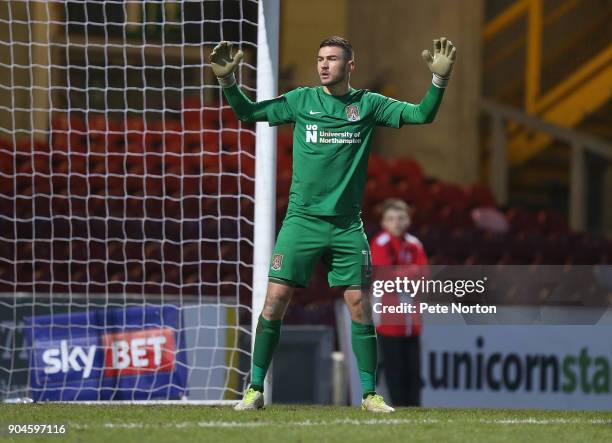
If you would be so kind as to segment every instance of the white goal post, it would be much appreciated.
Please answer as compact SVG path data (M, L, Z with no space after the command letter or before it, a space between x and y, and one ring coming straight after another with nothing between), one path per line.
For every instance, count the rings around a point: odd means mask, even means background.
M269 261L275 235L276 177L276 130L265 124L247 125L237 121L210 69L208 55L219 40L228 40L246 53L238 75L240 86L254 99L263 100L277 95L279 23L279 0L205 1L151 0L11 1L0 3L0 401L79 401L85 403L148 404L167 403L234 404L250 381L250 364L255 326L265 298Z
M256 175L257 179L255 183L255 215L254 248L258 253L254 255L252 319L251 331L256 331L258 316L263 309L268 282L269 261L271 256L275 240L276 200L276 128L270 127L267 123L259 122L256 126ZM278 84L279 30L279 0L260 0L258 19L257 101L274 98L277 94ZM268 405L271 401L271 370L269 370L264 385L265 400ZM254 345L254 335L251 343Z

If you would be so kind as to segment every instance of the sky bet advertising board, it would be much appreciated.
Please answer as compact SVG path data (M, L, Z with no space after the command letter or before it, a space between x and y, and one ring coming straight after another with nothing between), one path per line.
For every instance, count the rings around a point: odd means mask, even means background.
M176 306L164 305L160 306L141 306L123 309L97 309L74 313L27 317L25 329L27 339L31 345L30 366L30 388L33 401L112 400L134 400L179 398L186 394L187 376L184 338L180 326L180 311Z

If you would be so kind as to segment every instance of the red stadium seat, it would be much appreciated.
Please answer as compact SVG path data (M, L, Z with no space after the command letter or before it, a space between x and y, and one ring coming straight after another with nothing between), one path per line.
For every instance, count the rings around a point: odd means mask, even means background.
M0 215L3 215L7 217L14 217L14 207L12 195L8 192L0 190ZM5 237L8 234L4 234ZM2 183L1 179L0 183Z
M220 115L221 113L218 104L214 104L212 106L208 105L202 110L203 126L201 126L205 129L219 129Z
M239 179L240 189L240 193L241 195L245 195L254 196L255 186L255 181L253 177L249 176L241 175Z
M181 194L177 192L173 195L167 195L163 200L163 213L164 219L168 219L181 220Z
M8 150L0 146L0 170L3 174L12 175L14 172L15 153Z
M238 129L239 126L239 122L233 110L228 106L224 106L221 112L222 128L233 129Z
M291 152L293 143L293 131L288 128L280 128L277 134L277 143L279 150L291 156Z
M255 151L255 135L253 131L241 130L239 134L240 148L242 151L246 151L254 155Z
M536 216L539 227L541 232L544 233L556 232L561 233L567 233L569 229L568 225L567 220L564 216L558 213L551 211L539 211Z
M390 175L389 172L388 165L387 161L383 158L375 154L371 154L369 160L367 173L368 177L377 177L385 175Z
M241 217L242 215L243 219L249 220L252 222L254 219L254 201L250 199L246 198L241 198L240 205ZM240 226L244 229L246 229L248 224L244 222L244 224Z
M126 158L125 154L121 153L109 153L106 157L107 171L109 174L118 175L124 176L126 172L125 163L126 165Z
M536 217L530 212L521 208L510 208L506 213L507 219L510 225L511 232L533 232L538 230L538 225Z
M451 205L447 205L439 210L439 215L438 217L441 227L448 229L459 228L465 228L470 227L472 223L469 212L465 208L457 206Z
M199 196L186 197L182 196L182 217L189 219L197 219L201 216L202 210L201 198Z
M422 169L417 162L409 158L402 157L400 158L393 159L388 162L388 172L396 181L405 180L412 184L418 184L423 180L424 176Z
M478 207L495 207L496 205L495 200L489 188L483 185L472 185L467 188L468 201L471 208Z
M202 140L203 140L203 146L201 150L202 151L207 154L215 154L220 151L221 143L221 134L219 130L215 132L204 132Z
M198 131L202 129L216 129L219 127L220 115L220 111L217 104L213 102L211 103L202 104L199 97L192 97L184 100L183 107L182 117L185 125L185 129L189 130Z
M219 175L214 173L205 173L203 177L203 184L202 182L203 193L208 196L215 196L219 194L220 190L219 184L220 180Z
M224 150L227 151L234 152L238 151L238 142L239 134L237 129L232 129L223 127L224 128L220 130L221 134L221 144Z
M438 182L431 187L430 196L439 206L444 206L448 205L452 206L467 207L468 204L465 192L458 186L448 183Z
M178 182L176 185L172 185L169 189L173 189L173 192L177 192L182 188L182 197L197 196L201 196L201 190L202 176L183 176L178 178Z
M222 152L220 156L221 164L221 173L237 173L238 169L239 153L237 152Z
M29 220L33 215L55 218L35 231L54 240L0 242L0 255L13 257L15 252L27 263L14 275L0 268L0 279L18 279L21 289L56 290L51 280L72 282L56 285L63 290L182 294L239 294L241 300L249 298L252 267L239 266L239 276L235 260L249 263L254 251L247 241L218 241L218 236L230 238L235 231L249 239L253 230L254 203L250 197L254 192L255 158L255 135L238 122L229 107L202 106L199 101L184 101L182 121L146 122L140 117L130 117L125 120L109 121L106 115L89 115L86 121L60 113L53 116L51 124L51 147L26 140L13 147L10 139L0 149L0 214ZM372 153L368 171L363 215L368 231L378 228L382 200L393 196L403 199L415 208L411 229L423 242L433 264L592 264L612 261L612 245L592 236L570 234L565 217L553 211L530 212L516 207L506 212L511 234L485 232L474 228L469 211L475 208L496 208L495 201L488 187L475 184L464 189L454 184L426 179L420 164L409 158L386 159ZM292 166L292 130L280 129L278 136L277 185L277 216L279 223L287 208ZM317 274L299 302L319 303L331 295L323 276ZM18 238L32 238L33 225L19 226ZM71 260L75 263L48 266L52 250L54 259ZM136 224L121 221L125 216L139 220ZM182 245L161 241L183 239ZM113 236L127 241L105 241ZM40 261L31 272L33 259ZM80 237L93 239L86 241L74 239Z
M141 117L128 117L126 123L126 131L128 139L141 137L144 132L145 128L145 120Z
M246 175L250 177L255 177L255 157L247 152L241 152L239 156L239 172Z

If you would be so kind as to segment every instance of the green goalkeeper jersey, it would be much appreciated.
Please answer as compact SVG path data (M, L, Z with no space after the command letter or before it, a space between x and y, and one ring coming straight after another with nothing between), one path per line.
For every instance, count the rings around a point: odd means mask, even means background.
M399 128L405 123L421 124L431 122L442 100L443 90L432 85L421 103L417 105L393 99L362 89L352 89L344 96L334 96L326 93L322 87L310 87L298 88L274 99L253 103L242 92L236 85L224 90L228 101L241 121L267 121L271 125L294 123L293 144L293 168L288 210L313 215L326 216L359 214L361 207L366 178L368 160L374 128L380 126Z

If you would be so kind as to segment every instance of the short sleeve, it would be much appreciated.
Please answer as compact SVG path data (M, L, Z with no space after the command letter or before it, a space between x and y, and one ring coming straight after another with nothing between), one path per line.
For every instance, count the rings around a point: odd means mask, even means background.
M395 128L399 128L403 125L402 118L402 113L408 104L405 102L394 99L375 93L370 93L370 99L372 102L374 113L374 118L377 125Z
M296 113L295 111L297 102L301 93L300 88L288 92L272 100L275 105L266 108L268 120L270 126L275 126L288 123L294 123L296 118Z

